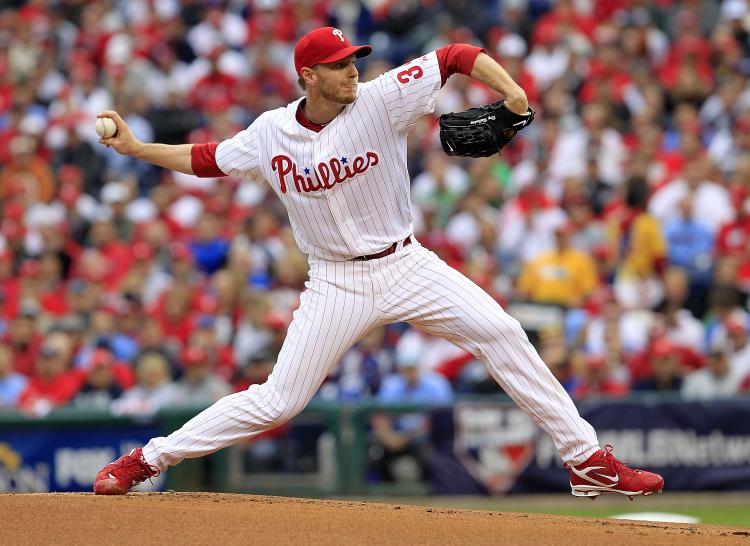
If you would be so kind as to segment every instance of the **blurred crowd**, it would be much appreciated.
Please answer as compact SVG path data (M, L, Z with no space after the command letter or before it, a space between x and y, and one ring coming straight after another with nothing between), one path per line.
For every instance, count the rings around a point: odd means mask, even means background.
M364 82L408 59L456 41L481 45L522 85L538 113L536 121L496 157L471 160L448 159L440 150L435 117L427 116L413 129L409 149L415 233L421 241L511 309L514 302L530 302L523 322L553 373L574 397L623 396L635 391L668 392L694 400L736 395L750 390L749 296L750 282L750 8L746 0L299 0L5 0L0 17L0 407L40 414L66 404L138 414L176 405L205 405L231 392L265 380L273 366L306 279L307 262L296 247L285 214L268 186L231 179L200 179L134 161L98 144L93 121L100 110L117 109L139 139L166 143L215 142L231 137L264 111L300 97L292 56L295 41L306 31L325 24L340 27L354 43L372 43L376 52L358 65ZM399 324L374 331L351 349L318 392L319 399L449 402L456 393L500 392L480 361L453 345ZM436 114L494 101L499 96L464 76L451 77L436 101ZM398 432L423 423L386 421L375 424L385 444Z

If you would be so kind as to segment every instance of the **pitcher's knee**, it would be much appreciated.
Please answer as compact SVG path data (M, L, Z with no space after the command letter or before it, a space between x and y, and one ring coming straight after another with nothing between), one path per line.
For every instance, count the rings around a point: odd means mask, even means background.
M486 321L479 333L479 337L478 341L482 343L507 342L509 340L519 338L525 339L526 335L519 321L508 315L501 317L495 317Z
M297 407L297 401L291 400L289 396L282 391L275 388L268 383L258 386L255 394L258 406L261 411L260 417L269 428L283 423L289 420L299 413L303 409Z

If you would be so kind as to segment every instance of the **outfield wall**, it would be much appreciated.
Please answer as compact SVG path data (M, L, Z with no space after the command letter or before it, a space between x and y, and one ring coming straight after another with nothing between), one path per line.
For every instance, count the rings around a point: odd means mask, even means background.
M313 403L280 434L272 434L251 445L236 446L200 460L188 460L142 488L146 490L222 490L298 495L437 494L496 494L566 491L567 475L551 441L512 403L500 397L461 399L451 407L427 408L410 406L340 405ZM697 403L648 397L618 401L595 401L578 404L582 415L598 430L602 444L612 443L620 460L664 474L668 490L750 490L750 398ZM153 416L123 417L64 409L42 418L29 418L16 413L0 413L0 491L90 491L94 475L101 466L153 436L166 434L194 415L199 409L160 412ZM373 413L399 414L420 412L428 416L432 427L425 441L426 478L385 484L373 476L370 457L375 447L368 423ZM276 451L272 465L264 457L271 445Z

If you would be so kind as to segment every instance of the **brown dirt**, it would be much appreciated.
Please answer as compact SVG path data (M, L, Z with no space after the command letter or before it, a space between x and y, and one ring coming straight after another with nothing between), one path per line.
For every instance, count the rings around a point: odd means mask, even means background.
M478 545L485 544L573 544L580 546L611 543L644 544L750 544L750 531L742 529L716 526L622 521L577 517L418 507L365 502L320 500L248 495L170 492L166 493L134 494L120 497L98 497L91 494L0 494L0 544L220 544L326 545L389 544L423 545L434 544Z

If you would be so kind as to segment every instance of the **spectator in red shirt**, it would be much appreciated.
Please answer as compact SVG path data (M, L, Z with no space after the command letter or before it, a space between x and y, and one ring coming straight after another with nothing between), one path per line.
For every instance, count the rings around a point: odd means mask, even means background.
M155 315L159 322L166 338L171 341L176 342L183 346L188 342L190 336L194 329L194 325L193 318L191 314L191 303L192 291L190 285L183 282L172 287L165 295L162 308Z
M213 104L236 104L239 98L239 83L236 77L229 74L222 72L219 66L219 59L223 51L222 48L217 47L210 52L207 57L210 63L209 72L197 82L194 88L189 94L187 98L189 104L194 108L198 110L203 110Z
M43 309L49 314L58 317L66 314L68 310L65 295L63 279L63 263L60 255L53 252L47 252L40 257L39 264L39 276L41 292L40 297L40 303Z
M67 335L61 332L56 332L49 335L44 341L35 368L36 374L29 382L25 390L19 398L19 409L38 415L44 415L54 408L67 404L77 393L80 387L80 377L68 369L71 357L71 343Z
M20 283L18 277L13 273L15 256L12 251L5 249L0 252L0 318L10 319L17 315L20 292Z
M553 8L545 14L540 17L534 27L532 38L532 43L536 44L541 41L550 33L556 33L562 35L578 32L589 38L593 36L597 25L597 21L593 15L580 8L573 0L561 0L554 3Z
M719 230L716 243L716 253L720 256L743 256L750 240L750 198L745 191L739 191L732 194L733 207L736 213L735 221L724 224Z
M328 16L326 12L326 2L290 2L278 0L252 0L252 9L248 17L248 41L252 44L269 41L280 42L293 42L299 31L298 26L302 24L315 26L323 24Z
M584 81L578 95L579 100L584 103L599 101L614 106L623 105L626 91L632 82L627 70L628 66L623 63L620 33L614 27L601 27L597 34L599 34L594 52L594 57L590 63L588 76Z
M295 98L296 91L284 69L271 63L271 53L267 42L261 42L255 49L253 72L247 82L243 84L244 90L242 94L242 105L255 112L262 112L284 106Z
M677 392L681 389L682 383L682 371L680 365L680 357L675 347L666 339L661 338L653 344L650 352L651 358L651 371L642 379L634 383L634 390L641 391Z
M92 225L90 233L90 242L93 248L99 251L105 259L105 266L107 273L105 279L105 284L109 290L115 289L120 281L128 271L133 259L128 244L118 239L114 224L108 220L101 220Z
M7 332L2 340L2 344L7 346L11 349L14 368L16 372L29 376L33 375L35 371L35 363L37 359L42 339L38 328L39 306L34 300L25 300L21 302L19 315L11 321Z
M736 262L736 287L745 294L750 294L750 238L748 238L743 249L742 254L736 258L730 257L719 260L718 263L729 261L730 262Z
M700 38L692 37L685 37L675 44L670 60L666 63L661 75L661 81L675 104L682 102L690 102L698 105L710 94L713 83L713 72L707 60L709 48Z
M115 362L110 352L106 350L98 350L93 352L87 364L88 369L84 376L82 387L74 400L75 407L89 409L108 410L112 402L122 396L125 387L117 379L115 375ZM132 386L133 382L128 387Z
M666 384L666 377L674 371L676 388L679 389L676 377L681 378L683 372L697 369L703 366L705 362L701 355L690 348L674 345L666 336L656 335L645 350L635 354L629 363L630 373L634 387L638 390L648 390L653 388L656 383L660 385ZM676 370L671 370L671 366L662 361L668 359L676 365Z
M187 139L187 143L219 142L230 138L243 129L243 127L234 122L229 113L230 108L232 108L233 104L224 102L223 99L217 98L207 104L201 112L205 120L205 124L188 132Z
M202 349L205 354L205 360L210 365L209 369L223 380L230 381L234 378L235 372L235 365L233 352L231 346L220 342L216 336L215 327L216 320L214 316L209 314L202 314L197 317L195 321L195 330L190 337L190 346Z
M583 374L581 378L581 382L577 384L573 392L573 396L578 399L596 397L621 397L628 394L628 385L612 377L612 371L607 361L606 357L598 355L588 355L584 357Z
M163 226L167 228L169 233L173 238L177 238L183 235L184 228L172 215L171 207L178 199L180 195L179 189L175 184L169 183L163 183L156 186L149 194L149 198L153 203L157 211L157 220L149 225L157 225L159 230L163 229ZM143 235L149 240L147 234L148 228Z
M10 77L7 60L4 58L0 58L0 115L4 115L11 109L13 100L14 89L15 87Z

